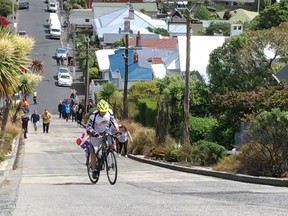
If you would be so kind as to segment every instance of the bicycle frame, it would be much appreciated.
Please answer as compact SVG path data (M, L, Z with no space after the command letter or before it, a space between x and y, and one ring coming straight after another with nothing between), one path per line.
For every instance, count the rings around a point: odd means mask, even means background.
M100 176L100 171L106 169L108 180L112 185L116 183L117 177L117 163L116 158L114 153L109 147L109 138L110 136L112 141L113 140L114 135L108 131L97 135L97 136L94 137L101 138L103 139L101 140L99 148L95 153L97 160L97 165L96 169L98 170L98 177L95 179L91 178L90 173L91 164L89 164L89 160L91 152L94 152L94 147L92 143L91 142L90 149L90 154L87 155L87 162L88 160L87 167L88 173L90 181L95 184L98 180ZM99 155L101 151L101 155L99 157Z

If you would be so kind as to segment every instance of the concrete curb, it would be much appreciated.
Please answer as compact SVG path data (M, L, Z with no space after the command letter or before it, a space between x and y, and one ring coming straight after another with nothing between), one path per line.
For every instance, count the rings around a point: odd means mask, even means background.
M2 174L0 174L0 189L5 182L11 170L13 170L14 165L17 157L18 149L20 141L20 136L17 136L13 141L13 145L12 143L13 148L10 155L7 156L7 163L5 164L3 169L4 169Z
M145 163L165 168L178 171L208 176L219 178L236 181L248 183L267 185L283 187L288 187L288 179L283 179L264 177L258 177L239 174L229 173L225 172L213 171L212 169L199 167L186 167L160 161L144 158L144 156L140 155L129 155L128 157L134 160Z

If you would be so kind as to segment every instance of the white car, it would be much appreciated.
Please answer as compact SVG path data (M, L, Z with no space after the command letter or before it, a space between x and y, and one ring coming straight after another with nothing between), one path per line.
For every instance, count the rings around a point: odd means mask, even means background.
M73 82L73 81L72 77L68 74L61 74L58 79L58 86L67 86L71 87Z
M64 48L56 48L55 54L55 58L61 58L62 57L65 61L68 57L68 53L66 49Z
M60 76L63 75L70 75L70 71L69 71L68 67L64 66L60 66L58 69L57 74L58 80Z

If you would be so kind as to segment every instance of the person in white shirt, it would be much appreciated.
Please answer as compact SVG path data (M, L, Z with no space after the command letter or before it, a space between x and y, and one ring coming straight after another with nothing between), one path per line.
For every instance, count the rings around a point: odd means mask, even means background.
M93 174L93 178L97 178L98 172L98 170L96 170L97 164L97 158L95 153L98 149L101 143L102 139L98 139L96 135L104 132L107 130L111 130L111 128L114 128L118 132L119 128L114 116L113 111L109 108L109 104L104 100L100 100L97 104L97 110L94 111L90 116L87 124L86 127L87 132L91 135L90 140L91 143L94 147L95 151L91 153L91 165L93 170L94 170ZM109 144L113 144L112 138Z
M118 146L119 144L118 153L120 157L121 155L121 154L123 146L124 146L124 154L126 158L127 156L128 139L129 138L131 142L133 141L130 133L127 129L126 126L122 125L119 125L119 130L118 134L120 135L117 136Z

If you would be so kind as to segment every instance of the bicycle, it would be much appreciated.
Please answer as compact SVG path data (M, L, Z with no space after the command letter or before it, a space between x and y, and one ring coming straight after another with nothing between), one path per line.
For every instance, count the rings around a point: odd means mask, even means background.
M108 140L110 136L112 140L116 136L111 133L111 132L107 131L106 132L99 134L95 135L94 137L101 138L103 139L100 144L99 148L96 153L97 160L97 164L96 169L98 173L94 179L93 175L93 171L90 158L90 153L87 154L86 162L88 175L89 178L92 183L95 184L97 183L100 177L100 171L103 171L106 167L106 172L108 180L111 185L115 184L117 180L117 163L115 154L113 150L109 148L109 145ZM95 150L92 144L90 144L90 152L91 152L95 153ZM91 134L90 137L93 137Z

